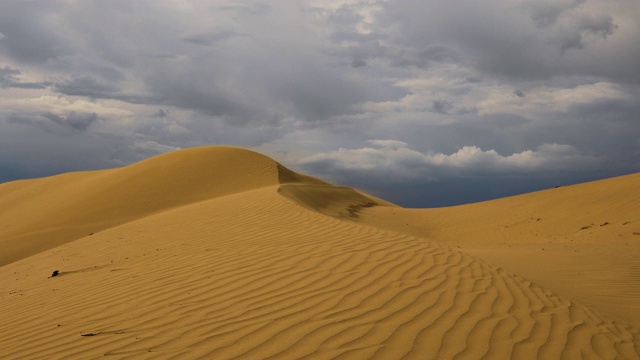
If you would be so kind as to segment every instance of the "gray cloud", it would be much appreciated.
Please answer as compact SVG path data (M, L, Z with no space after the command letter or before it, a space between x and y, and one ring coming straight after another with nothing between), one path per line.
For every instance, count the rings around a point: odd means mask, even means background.
M584 49L587 45L587 41L585 38L591 35L604 38L613 34L617 29L617 25L613 23L612 17L608 15L600 14L596 17L587 15L577 19L571 28L565 30L560 36L560 47L562 52L572 49Z
M178 1L154 2L61 0L56 2L0 2L0 169L7 169L0 181L71 170L119 166L177 148L209 144L226 144L254 147L301 171L372 191L404 204L452 204L640 170L640 105L640 42L640 8L631 0L604 2L591 0L463 1L411 0L404 1L286 2L232 1L223 5Z
M386 7L378 15L379 29L388 39L389 46L396 43L399 49L395 51L397 64L416 63L409 54L419 54L421 50L436 45L465 50L463 54L456 57L469 63L481 71L521 79L544 79L562 74L605 76L628 81L640 82L640 77L632 69L640 66L640 46L623 41L626 45L612 41L610 46L604 46L605 40L615 34L621 39L631 37L638 29L638 21L629 13L625 13L628 6L618 3L618 7L602 8L594 1L528 1L523 7L511 6L505 1L493 0L484 2L465 1L456 3L433 1L406 1L401 4L383 3ZM580 55L565 56L565 52L570 49L583 50ZM613 18L607 11L616 11L619 21ZM426 57L421 56L422 61L427 62Z
M54 91L65 95L86 97L92 99L111 99L136 104L152 104L162 102L159 97L147 93L139 94L133 94L124 92L121 88L113 83L100 81L90 76L80 76L54 83L49 83L52 87Z
M40 2L0 2L0 31L3 35L0 41L0 54L4 54L23 63L43 64L50 60L56 59L68 53L70 48L64 38L58 35L58 32L50 31L55 19L45 16L49 12L54 10L60 5L52 2L41 3ZM22 21L29 18L29 22Z
M533 191L565 184L568 178L567 173L573 173L575 178L584 178L584 170L592 171L591 176L603 174L598 170L604 159L583 154L577 149L569 145L553 144L542 144L535 149L507 155L500 154L494 150L483 150L474 146L465 146L450 154L429 152L424 153L408 148L406 143L386 140L368 141L371 146L355 149L341 149L328 153L318 154L302 159L299 166L306 171L319 174L336 181L387 196L408 206L445 206L506 196L526 190ZM468 189L471 183L474 191Z
M557 20L561 15L569 10L574 8L585 2L585 0L555 0L551 1L543 0L537 0L533 1L528 1L524 4L530 9L532 19L538 27L542 28L550 26L556 23Z
M430 152L424 153L408 148L406 142L373 140L368 142L373 146L355 149L341 149L328 153L322 153L301 159L302 166L316 172L323 172L329 175L334 173L363 172L370 172L374 175L385 173L408 178L432 178L456 176L465 174L522 173L568 169L573 171L596 167L601 164L603 159L583 154L572 146L564 144L543 144L534 149L511 154L503 155L492 149L484 150L475 146L463 146L453 153L449 154Z
M67 126L79 131L85 131L97 118L97 113L77 113L72 111L66 115L58 115L50 113L41 114L43 117L59 125Z
M168 116L170 111L162 109L158 109L155 113L152 114L152 117L160 118L164 118Z
M447 114L449 110L453 108L453 107L448 101L444 100L434 100L431 107L432 111L442 114Z
M190 43L203 46L209 46L214 45L218 42L238 36L242 34L231 31L222 31L220 32L202 33L183 36L183 40Z
M16 69L13 69L7 66L0 68L0 87L8 87L14 85L17 81L16 77L20 74L20 71Z
M88 76L83 76L63 81L55 84L54 89L58 92L66 95L79 96L84 96L92 98L112 98L118 92L118 88L112 85L98 82L96 79Z
M0 68L0 88L9 88L38 89L44 89L52 84L49 82L20 82L17 76L21 74L21 70L11 68L8 66L4 66L6 67Z

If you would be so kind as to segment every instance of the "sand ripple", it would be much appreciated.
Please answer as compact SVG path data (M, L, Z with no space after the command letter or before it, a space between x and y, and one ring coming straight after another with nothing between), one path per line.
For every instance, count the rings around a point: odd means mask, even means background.
M277 194L277 185L186 205L96 233L90 236L0 268L1 359L137 358L282 359L300 358L325 359L508 359L591 359L638 358L640 347L638 331L624 324L606 321L588 309L517 276L461 252L424 239L341 220L310 211ZM47 279L55 267L62 275Z

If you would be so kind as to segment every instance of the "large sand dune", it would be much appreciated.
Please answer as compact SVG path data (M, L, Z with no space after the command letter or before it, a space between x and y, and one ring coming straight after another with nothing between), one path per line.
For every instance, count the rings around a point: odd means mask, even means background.
M456 248L524 277L619 321L630 323L640 330L640 173L594 182L556 188L529 194L468 205L436 209L387 209L380 207L369 209L361 216L364 222L395 231L425 237Z
M605 313L559 282L549 281L549 287L500 263L499 251L508 252L508 241L532 243L531 227L520 226L518 236L508 237L485 224L472 221L475 205L458 209L407 210L355 190L342 188L290 171L262 155L241 149L210 147L173 152L121 169L72 174L0 185L0 242L3 265L0 269L0 359L197 358L224 359L305 358L526 359L640 358L640 339L637 324L618 313ZM636 209L624 226L611 213L609 223L630 229L640 223ZM512 219L513 209L494 217L495 228ZM613 280L637 287L638 277L622 277ZM516 210L534 200L511 199ZM594 197L581 206L604 207ZM486 242L495 246L485 254L478 250ZM587 273L590 264L580 264ZM639 248L632 241L627 248ZM550 206L560 205L547 198Z

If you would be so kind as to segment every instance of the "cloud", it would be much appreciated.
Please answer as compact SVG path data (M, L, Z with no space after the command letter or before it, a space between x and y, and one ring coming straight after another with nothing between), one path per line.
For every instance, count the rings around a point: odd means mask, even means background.
M18 76L22 73L20 70L11 68L8 66L4 66L6 67L0 68L0 88L12 88L35 89L44 89L52 84L48 82L36 83L38 82L23 82L19 81Z
M0 53L10 57L21 63L44 64L48 61L59 58L69 52L70 48L64 37L57 32L51 30L57 20L47 15L63 4L49 2L45 3L27 2L0 2L0 31L3 35L0 41ZM29 18L28 22L22 21Z
M167 117L169 114L169 110L159 109L156 112L151 115L152 117L161 118Z
M453 2L435 0L379 1L229 1L222 3L193 2L72 1L0 3L0 164L17 177L64 170L125 165L171 149L210 144L234 144L266 152L296 169L352 186L364 186L407 202L434 201L434 192L442 191L437 203L478 199L481 193L496 196L534 189L555 182L569 182L640 171L640 150L640 76L639 9L632 0L607 1L583 0L464 0ZM403 196L403 189L415 189L415 196ZM433 191L420 190L427 182Z
M367 143L374 146L382 148L387 148L394 149L405 148L409 145L407 143L402 141L396 140L368 140Z
M237 36L241 36L241 34L233 31L221 31L219 32L201 33L186 35L181 38L185 41L196 45L205 46L209 46L214 45L219 42Z
M48 113L42 114L43 117L59 125L64 126L70 127L78 131L85 131L93 122L97 120L97 113L77 113L72 111L66 115L57 115L52 113Z
M0 87L8 87L16 83L17 81L16 76L20 74L20 71L16 69L13 69L7 66L0 68Z
M534 1L526 1L524 6L528 7L531 13L531 18L539 28L542 28L550 26L556 23L557 19L564 13L579 6L585 2L585 0L536 0Z
M112 85L99 82L99 81L94 78L87 76L81 76L69 80L65 80L55 84L54 89L58 92L66 95L77 96L83 96L91 98L113 98L119 89Z
M543 144L534 149L502 156L495 150L483 150L476 146L464 146L450 154L431 152L424 153L408 148L404 142L389 140L373 140L368 142L374 146L354 149L341 148L335 151L313 155L300 160L302 167L316 173L322 173L335 178L336 173L349 172L358 172L378 174L393 174L398 177L422 178L425 182L432 179L457 175L500 173L529 173L537 171L581 170L601 164L603 159L583 154L571 145L563 144Z
M449 110L453 108L453 107L448 101L444 100L434 100L432 103L431 109L435 112L441 114L447 114Z
M521 98L522 98L526 96L524 92L520 90L514 90L513 94Z
M179 147L171 146L160 144L154 141L149 140L147 141L139 141L134 144L134 149L138 154L142 154L145 158L153 156L159 154L180 149Z
M464 146L451 153L421 152L402 145L402 142L393 142L396 146L379 146L386 144L386 140L381 144L377 141L369 141L372 146L353 149L342 148L331 152L317 154L303 158L297 165L300 169L348 186L355 187L409 207L429 207L448 206L491 199L563 185L579 179L586 181L594 176L603 176L602 166L606 164L606 159L586 154L568 144L543 144L531 150L508 154L501 154L492 149L484 150L476 146Z
M604 14L599 14L596 16L585 14L578 18L573 20L572 23L564 27L563 33L558 35L560 48L563 53L568 50L573 49L579 50L585 48L587 45L587 39L597 37L605 38L613 34L618 28L611 16Z
M632 20L634 11L621 2L602 5L595 1L527 1L518 6L509 1L503 0L449 2L412 0L398 3L382 3L382 10L376 13L376 31L371 36L376 36L383 43L384 53L394 64L424 66L430 63L428 48L435 46L444 47L450 55L442 57L441 61L466 63L481 71L517 79L547 79L560 74L591 75L608 77L640 83L640 75L634 74L632 69L640 66L640 44L631 44L629 40L634 32L639 31L637 21ZM570 49L576 54L568 54Z

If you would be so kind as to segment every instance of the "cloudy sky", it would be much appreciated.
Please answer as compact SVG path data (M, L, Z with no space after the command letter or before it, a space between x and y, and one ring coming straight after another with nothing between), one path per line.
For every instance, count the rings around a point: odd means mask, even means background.
M213 144L237 145L265 153L290 168L343 185L356 187L407 207L434 207L470 202L640 171L640 2L636 0L538 0L288 1L30 1L0 0L0 182L65 172L123 166L174 149Z

